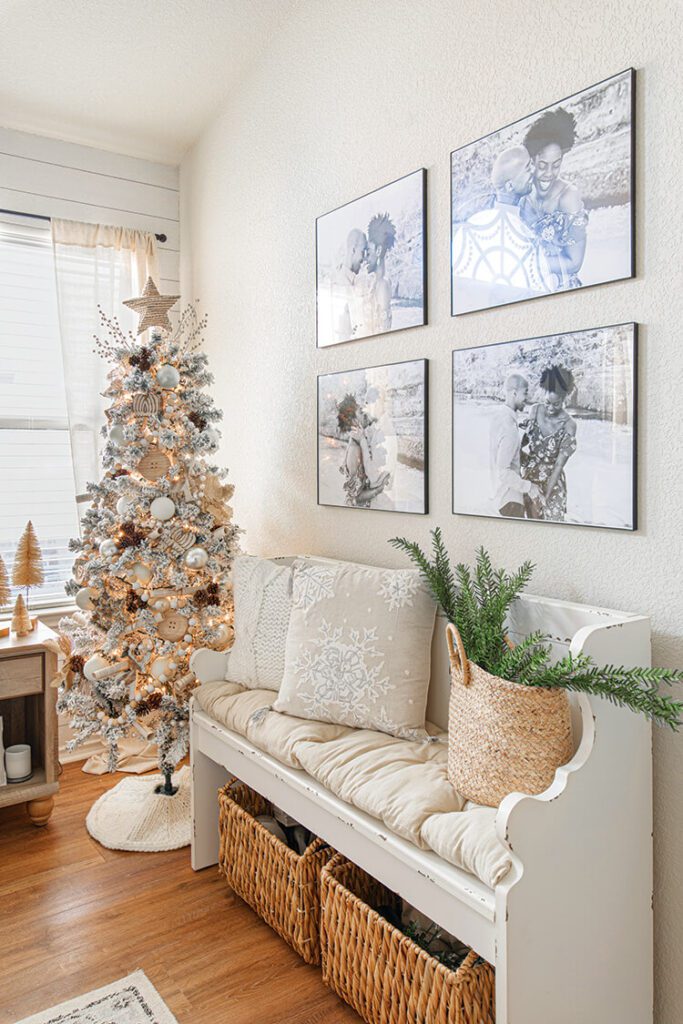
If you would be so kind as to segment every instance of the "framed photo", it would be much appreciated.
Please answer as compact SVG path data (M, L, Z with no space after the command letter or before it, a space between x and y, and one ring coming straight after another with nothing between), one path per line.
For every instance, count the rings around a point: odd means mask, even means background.
M316 224L317 346L323 347L427 324L426 239L426 169L420 169L318 218Z
M318 504L388 511L427 514L428 508L427 451L428 380L426 359L420 359L362 369L319 375L318 383Z
M634 322L453 351L453 512L458 514L512 518L635 531L636 525L637 328Z
M570 290L634 277L634 112L635 72L632 68L452 152L451 156L451 284L452 316Z

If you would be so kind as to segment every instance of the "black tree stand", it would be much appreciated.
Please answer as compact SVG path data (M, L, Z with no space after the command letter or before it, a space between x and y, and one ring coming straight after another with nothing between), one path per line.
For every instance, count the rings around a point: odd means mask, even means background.
M173 796L178 792L178 787L172 785L172 769L163 768L162 770L164 777L164 782L155 787L154 792L165 796Z

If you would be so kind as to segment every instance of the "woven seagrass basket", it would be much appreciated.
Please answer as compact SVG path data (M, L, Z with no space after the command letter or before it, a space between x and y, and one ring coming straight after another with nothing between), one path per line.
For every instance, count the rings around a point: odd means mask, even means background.
M323 980L369 1024L495 1024L494 969L471 950L456 972L447 968L369 906L396 906L396 896L341 855L336 855L322 870L321 882L322 902L321 931Z
M477 803L496 807L511 791L534 795L543 792L553 781L556 769L571 759L573 752L570 705L566 692L561 689L526 686L492 675L468 659L459 632L451 622L446 628L451 670L448 737L448 777L453 786L462 796Z
M301 855L291 849L256 820L257 815L272 815L273 805L244 784L234 781L219 791L219 816L220 838L219 867L229 886L309 964L320 964L320 871L335 852L320 839L315 839Z

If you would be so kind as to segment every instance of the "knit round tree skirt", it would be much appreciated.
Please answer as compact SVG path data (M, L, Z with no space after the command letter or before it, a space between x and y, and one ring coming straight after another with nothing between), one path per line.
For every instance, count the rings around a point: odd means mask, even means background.
M190 769L185 765L173 778L173 784L178 786L178 792L171 797L156 793L154 788L164 781L161 774L147 776L126 778L99 798L91 808L86 818L86 827L91 836L102 845L110 849L151 852L170 850L189 845L191 840Z

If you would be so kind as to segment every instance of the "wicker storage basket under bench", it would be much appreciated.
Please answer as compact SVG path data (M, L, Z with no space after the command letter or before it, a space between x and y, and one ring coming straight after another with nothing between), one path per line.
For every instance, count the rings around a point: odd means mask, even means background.
M232 781L219 792L220 816L220 843L219 866L230 887L309 964L320 964L320 876L323 865L334 855L334 851L320 839L315 839L301 855L286 845L255 819L259 815L272 815L273 805L241 782Z
M495 1024L494 984L496 972L472 950L455 972L430 955L368 905L395 907L396 896L341 855L337 855L322 869L321 884L322 907L321 922L322 966L324 981L369 1024Z

